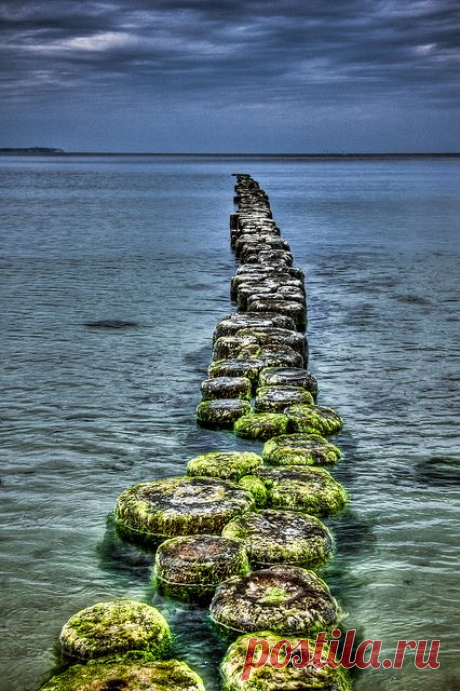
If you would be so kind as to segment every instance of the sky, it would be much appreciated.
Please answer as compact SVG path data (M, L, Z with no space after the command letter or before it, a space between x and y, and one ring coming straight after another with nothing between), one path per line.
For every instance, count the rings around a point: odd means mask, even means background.
M307 153L460 151L460 0L102 0L0 0L0 147L53 146L69 151Z

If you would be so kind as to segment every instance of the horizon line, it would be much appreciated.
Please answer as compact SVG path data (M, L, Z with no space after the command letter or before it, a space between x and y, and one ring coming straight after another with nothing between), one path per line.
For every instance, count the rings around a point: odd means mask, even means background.
M408 151L376 152L302 152L298 153L278 152L171 152L145 151L68 151L54 147L0 147L0 155L18 155L22 154L53 156L157 156L172 157L176 156L193 157L230 157L249 158L253 157L314 158L337 157L341 158L386 157L460 157L460 151L426 151L412 152Z

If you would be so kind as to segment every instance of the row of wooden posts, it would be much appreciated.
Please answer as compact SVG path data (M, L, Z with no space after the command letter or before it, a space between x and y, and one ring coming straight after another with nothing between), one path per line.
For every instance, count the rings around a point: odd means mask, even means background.
M308 369L307 303L303 270L295 267L290 248L273 219L268 196L251 176L238 173L235 191L236 212L230 216L230 241L240 264L231 282L231 296L238 310L219 321L213 336L213 357L201 389L203 399L196 411L200 426L233 431L251 447L243 451L205 451L187 462L186 475L160 480L149 480L123 490L116 503L113 520L120 537L152 555L152 583L166 597L208 607L210 622L230 643L220 668L223 691L327 690L350 691L351 685L344 669L310 664L303 654L319 635L338 637L342 610L318 572L334 554L334 539L322 519L344 509L347 493L328 470L341 460L341 450L325 437L341 432L342 420L333 409L317 405L318 384ZM46 682L41 691L90 691L97 689L168 691L206 691L202 679L182 659L187 651L177 650L170 627L160 612L148 603L124 599L94 604L71 617L60 633L60 645L67 670ZM335 646L323 645L323 657L332 656ZM291 652L301 649L296 659Z

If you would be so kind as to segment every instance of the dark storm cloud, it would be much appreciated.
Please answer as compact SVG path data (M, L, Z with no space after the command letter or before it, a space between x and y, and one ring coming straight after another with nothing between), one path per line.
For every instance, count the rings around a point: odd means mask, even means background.
M360 108L365 102L378 109L383 103L425 109L458 106L460 4L455 0L276 0L271 2L252 0L155 0L130 0L111 2L72 1L18 2L0 2L0 58L2 69L3 107L5 111L48 104L92 102L95 98L117 107L172 105L187 110L191 103L204 105L209 111L239 107L275 109L284 104L300 110L312 107Z

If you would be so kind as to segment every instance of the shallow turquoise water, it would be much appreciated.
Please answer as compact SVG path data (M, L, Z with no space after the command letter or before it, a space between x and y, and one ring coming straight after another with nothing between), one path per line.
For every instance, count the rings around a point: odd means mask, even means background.
M460 689L459 583L460 485L459 424L459 308L458 273L460 211L459 160L344 160L98 157L90 158L0 158L1 349L3 364L0 401L1 514L0 690L34 691L53 666L53 650L60 627L72 613L101 599L132 597L154 602L167 617L177 638L176 653L203 674L209 691L219 688L217 667L226 646L211 631L204 611L161 599L148 584L149 559L115 539L106 520L120 491L137 481L181 474L187 460L201 451L223 448L260 448L227 434L199 430L193 412L211 353L211 335L217 321L232 309L227 292L235 264L229 248L228 221L233 193L232 171L250 172L269 193L274 214L300 265L307 273L311 367L320 381L320 402L337 408L347 420L344 432L337 440L347 456L336 475L351 491L350 509L333 524L339 550L325 577L347 611L346 627L358 629L358 638L383 639L383 656L391 657L399 639L441 638L440 669L417 671L409 655L402 670L369 670L356 679L356 691ZM123 329L91 329L83 324L100 319L124 319L138 325Z

